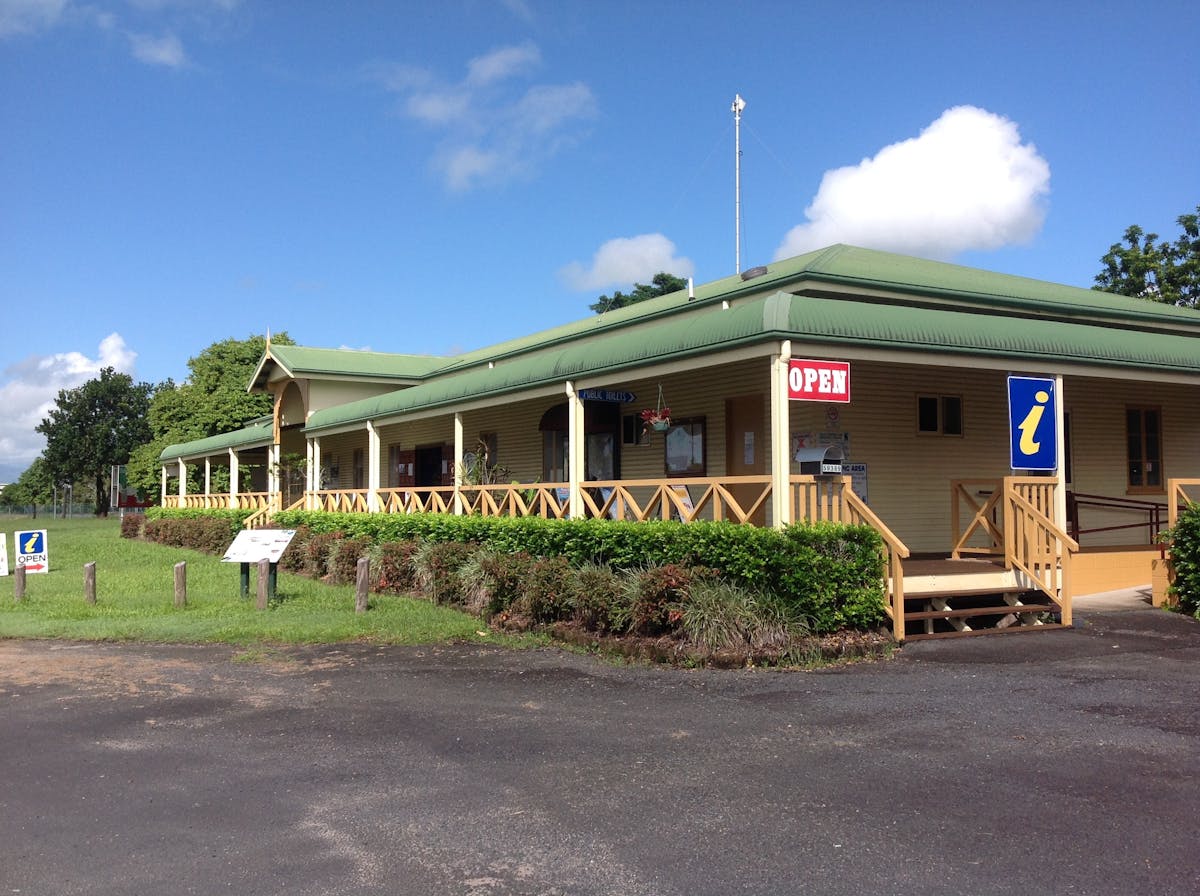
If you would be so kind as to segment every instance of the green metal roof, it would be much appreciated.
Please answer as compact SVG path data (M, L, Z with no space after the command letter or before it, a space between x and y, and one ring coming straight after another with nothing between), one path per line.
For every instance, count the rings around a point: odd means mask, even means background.
M1065 361L1114 368L1159 370L1188 375L1200 373L1200 314L1193 310L1085 289L838 244L766 266L765 272L748 280L735 276L697 286L690 301L685 290L450 358L270 345L251 384L260 385L271 362L291 376L329 376L413 384L408 388L318 411L309 419L306 429L313 432L484 398L503 396L573 378L624 374L651 363L697 357L724 349L781 339L828 345L831 352L851 346L917 353L953 353L1040 361L1055 369ZM191 455L238 445L203 440L167 449Z
M765 273L748 281L737 275L696 286L692 302L684 290L446 359L438 375L528 352L643 325L660 318L689 312L700 306L776 291L821 292L823 287L862 288L894 294L897 301L919 305L922 297L938 303L971 304L990 311L1007 309L1049 318L1091 318L1101 321L1118 321L1135 328L1183 329L1200 333L1200 315L1195 310L1087 289L845 245L834 246L770 264Z
M381 353L348 349L333 349L286 345L270 345L264 352L250 384L251 388L265 386L268 367L273 362L292 378L315 378L330 377L363 380L406 382L417 381L446 364L449 359L435 356Z
M727 311L711 303L686 315L623 332L620 339L595 340L523 354L489 368L481 367L438 378L412 388L319 411L309 419L306 429L311 432L492 396L581 377L628 373L648 364L692 358L722 350L785 339L829 345L831 353L848 346L911 352L917 364L921 353L952 353L1040 361L1056 369L1065 361L1114 368L1141 368L1200 375L1200 337L1137 331L1121 327L937 308L922 308L779 292L733 303Z
M241 449L273 445L273 423L271 417L258 419L250 425L238 430L188 442L170 445L160 453L159 462L165 462L217 454L232 448Z

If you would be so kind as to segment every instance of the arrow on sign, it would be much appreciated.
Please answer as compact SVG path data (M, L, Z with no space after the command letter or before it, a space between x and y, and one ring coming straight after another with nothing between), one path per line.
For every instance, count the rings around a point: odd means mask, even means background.
M42 570L47 567L43 564L33 564L31 565L22 565L24 569L37 572Z

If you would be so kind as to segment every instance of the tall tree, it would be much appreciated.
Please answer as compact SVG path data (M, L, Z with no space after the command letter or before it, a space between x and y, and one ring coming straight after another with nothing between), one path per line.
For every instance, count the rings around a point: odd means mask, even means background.
M55 406L36 428L48 440L42 456L54 482L88 481L94 485L96 492L96 515L107 515L109 508L109 479L112 465L127 463L132 450L151 436L147 419L152 385L145 383L134 383L131 377L109 367L103 369L98 377L74 389L59 391Z
M32 516L36 518L38 505L48 503L52 500L53 481L44 459L39 457L23 472L15 482L6 486L0 494L0 506L15 510L31 507Z
M599 314L687 288L687 280L665 272L660 272L653 277L650 285L637 283L629 295L616 290L612 296L601 295L596 302L590 305L590 309Z
M1100 261L1105 267L1096 277L1094 289L1144 298L1168 304L1191 307L1200 306L1200 206L1196 208L1197 214L1184 214L1176 220L1183 231L1174 242L1160 241L1157 233L1146 233L1137 225L1130 226L1123 235L1124 243L1114 243Z
M272 396L264 394L249 394L246 387L266 348L264 336L251 336L242 340L230 338L212 344L188 361L189 377L180 385L169 379L155 389L148 415L151 438L133 452L127 472L127 482L143 496L157 494L160 480L159 457L166 446L236 430L252 420L272 413ZM289 345L294 343L285 331L270 337L273 344ZM199 481L191 483L198 488Z

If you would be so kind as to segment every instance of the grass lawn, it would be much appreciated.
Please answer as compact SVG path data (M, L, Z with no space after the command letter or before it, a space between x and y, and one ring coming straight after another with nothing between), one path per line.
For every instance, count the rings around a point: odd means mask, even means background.
M239 596L239 566L194 551L120 538L118 519L50 519L0 516L0 531L6 534L10 576L0 579L0 637L159 641L163 642L288 643L298 644L355 641L396 644L425 644L453 640L506 640L494 634L479 634L487 628L479 619L426 601L387 595L371 595L368 613L355 614L353 586L331 586L279 571L276 596L266 611L255 610L256 570L252 568L249 599ZM46 529L51 569L45 574L28 574L25 601L14 601L15 530ZM187 607L174 608L174 564L187 561ZM97 563L97 603L89 606L84 600L84 563Z

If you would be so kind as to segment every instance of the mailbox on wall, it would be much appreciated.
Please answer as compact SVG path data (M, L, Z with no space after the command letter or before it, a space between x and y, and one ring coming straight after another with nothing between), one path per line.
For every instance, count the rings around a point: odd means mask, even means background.
M799 462L800 475L837 476L842 475L845 458L842 447L837 445L831 445L823 447L801 449L795 454L794 459Z

